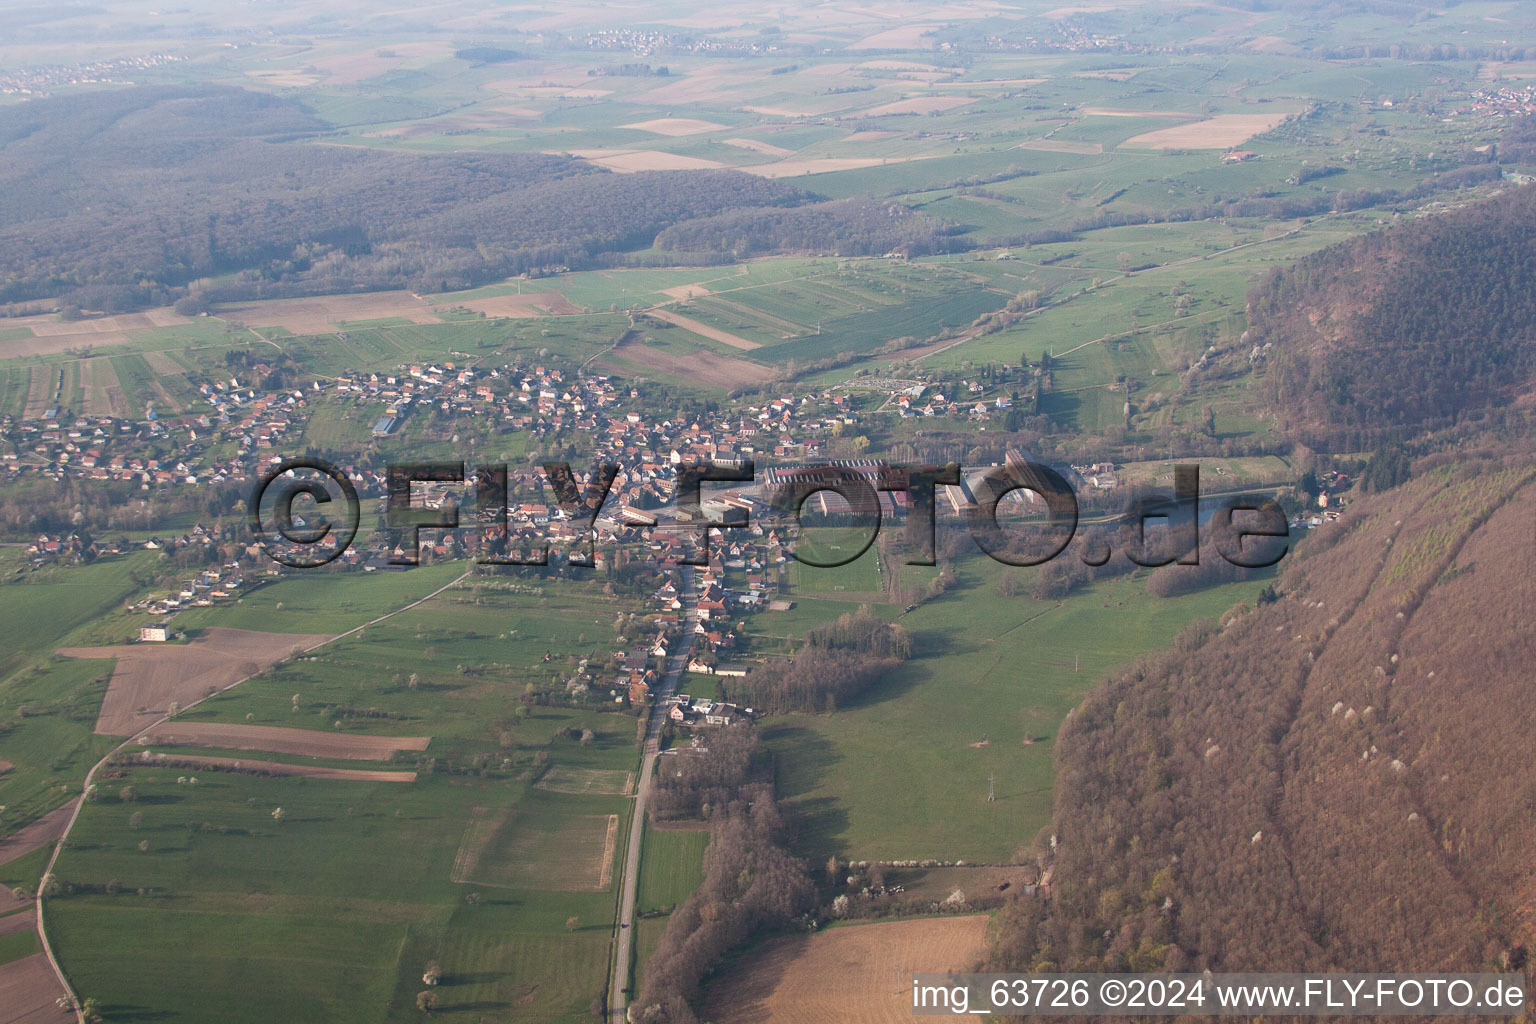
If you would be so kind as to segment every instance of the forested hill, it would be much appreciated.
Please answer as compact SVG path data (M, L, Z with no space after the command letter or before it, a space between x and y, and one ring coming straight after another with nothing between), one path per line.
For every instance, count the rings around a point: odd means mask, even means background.
M547 155L403 155L327 144L320 136L327 127L296 102L235 88L150 87L85 93L0 107L0 303L55 297L107 312L167 300L196 278L227 274L220 298L315 293L391 287L444 290L551 265L576 264L605 252L645 247L665 227L732 209L798 203L810 197L791 187L734 171L610 173L573 158Z
M1052 898L1023 897L1011 908L993 957L997 969L1424 971L1519 968L1536 938L1536 881L1529 858L1536 845L1536 702L1531 701L1529 668L1536 654L1530 618L1536 603L1531 524L1536 521L1536 474L1523 459L1441 467L1396 490L1358 501L1342 523L1303 543L1279 582L1277 599L1181 636L1171 652L1106 683L1069 718L1060 735Z
M1532 393L1536 359L1536 187L1526 187L1462 209L1413 221L1321 251L1267 277L1249 296L1250 342L1268 349L1267 372L1277 414L1296 436L1323 445L1356 444L1382 432L1403 432L1446 422Z

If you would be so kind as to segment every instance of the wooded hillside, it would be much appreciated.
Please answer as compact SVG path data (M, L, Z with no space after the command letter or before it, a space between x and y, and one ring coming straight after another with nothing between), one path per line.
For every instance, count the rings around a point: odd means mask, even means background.
M1274 271L1249 294L1250 343L1267 346L1268 379L1277 414L1296 435L1325 444L1330 436L1407 431L1443 423L1530 392L1536 352L1536 187L1528 187L1451 212L1412 221L1312 254L1288 269Z
M1402 488L1358 501L1342 522L1309 539L1290 557L1275 600L1180 635L1171 651L1103 684L1064 725L1057 750L1061 775L1052 832L1040 849L1054 864L1051 899L1021 898L1009 913L993 966L1000 969L1421 971L1519 968L1536 936L1536 881L1529 868L1536 841L1536 709L1529 697L1536 592L1531 525L1536 519L1536 474L1524 458L1435 468Z
M230 299L404 287L430 292L462 287L545 267L580 264L599 254L648 246L666 226L744 206L759 208L808 198L790 187L731 170L614 174L566 156L461 154L407 155L326 144L326 126L296 102L232 88L152 87L77 94L0 107L0 303L59 297L87 308L113 311L166 301L192 280L225 274L208 297Z

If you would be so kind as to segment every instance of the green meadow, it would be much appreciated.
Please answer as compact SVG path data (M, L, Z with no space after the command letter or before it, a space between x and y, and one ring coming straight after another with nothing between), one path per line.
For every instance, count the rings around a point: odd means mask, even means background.
M186 719L432 737L415 783L341 782L135 766L103 776L100 799L88 805L56 872L72 891L48 903L50 923L78 989L126 1018L151 1009L164 1020L414 1021L422 974L434 960L445 974L435 993L440 1010L555 1022L583 1020L604 991L629 797L621 795L636 763L634 716L614 712L606 691L583 707L527 704L527 686L552 693L583 657L604 658L612 645L615 605L588 587L481 579L271 670L197 707ZM205 625L306 629L312 615L339 625L394 607L463 571L451 565L398 573L338 578L332 587L309 588L278 582L261 602L207 610ZM671 906L696 886L703 843L686 833L669 833L648 855L644 899ZM270 760L364 768L386 766L275 754ZM256 752L206 751L258 761ZM582 790L592 777L612 782L603 789ZM580 615L592 618L590 630L571 630ZM132 959L110 951L133 946Z
M1041 602L1027 595L1031 570L1018 570L1021 593L1003 598L998 589L1003 567L981 556L959 562L957 587L895 620L912 634L916 656L883 678L861 697L828 715L793 714L766 721L763 734L775 757L780 795L800 822L799 852L817 862L832 854L855 859L959 859L983 863L1013 862L1050 818L1054 780L1052 740L1063 718L1106 673L1166 646L1178 630L1198 618L1217 616L1239 602L1252 601L1263 581L1225 585L1170 599L1150 599L1144 592L1145 572L1093 584L1060 601ZM818 616L822 602L802 596L799 610L823 621L842 611L835 603ZM780 619L766 615L753 624L771 629ZM917 584L935 570L908 570Z

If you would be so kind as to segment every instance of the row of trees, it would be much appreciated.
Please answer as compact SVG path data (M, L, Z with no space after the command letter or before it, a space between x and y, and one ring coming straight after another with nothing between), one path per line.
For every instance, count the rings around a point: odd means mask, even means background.
M832 623L806 631L805 645L793 658L761 664L745 676L721 682L727 698L767 713L782 713L792 711L831 711L859 695L902 661L913 656L911 637L903 627L881 621L865 605L855 613L844 614Z
M645 968L633 1010L636 1019L653 1024L697 1024L694 1008L704 980L728 953L761 931L785 928L814 909L816 892L805 863L788 853L788 829L773 798L772 786L750 770L759 761L756 730L743 725L703 732L703 750L692 749L668 759L669 768L679 766L683 777L658 776L660 791L669 794L673 805L695 808L710 824L710 840L706 849L703 884L670 916L665 934Z
M723 688L728 698L766 713L783 713L791 711L831 711L862 693L899 663L894 657L877 657L848 650L807 647L788 660L772 662L756 667L744 677L730 680Z

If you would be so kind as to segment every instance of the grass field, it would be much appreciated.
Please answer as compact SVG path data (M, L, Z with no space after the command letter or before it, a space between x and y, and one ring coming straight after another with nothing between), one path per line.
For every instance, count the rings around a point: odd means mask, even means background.
M491 588L449 594L256 678L202 705L188 720L433 736L429 763L455 772L427 772L407 786L198 772L198 786L176 785L176 772L140 766L104 787L104 799L89 806L58 869L78 892L49 906L61 942L81 952L65 964L80 988L126 1016L152 1008L167 1020L413 1020L421 973L430 959L443 965L440 1008L537 1021L580 1021L603 989L614 905L614 866L630 800L623 794L635 765L634 718L600 710L537 707L516 715L517 697L546 653L582 650L569 628L573 611L601 609L582 587L542 594ZM301 1005L286 996L294 954L306 958L298 983L316 986L328 972L346 971L348 981ZM149 928L159 937L123 958L121 936ZM676 866L657 875L675 893L688 877ZM131 806L118 796L124 784L139 791ZM173 998L159 990L185 971Z
M801 820L799 852L817 862L832 854L855 859L958 859L986 863L1014 861L1050 817L1053 785L1052 739L1063 717L1109 670L1166 645L1180 627L1197 618L1218 615L1239 601L1252 600L1262 582L1232 584L1173 599L1147 599L1141 575L1100 582L1057 602L1041 603L1024 593L1004 599L996 591L1003 568L985 558L969 558L960 564L958 587L896 620L911 633L919 655L881 680L867 694L831 715L789 715L765 722L764 737L775 754L781 795ZM838 611L836 604L818 616L820 601L801 598L810 619L825 621ZM776 616L763 616L754 625L780 632Z
M445 564L392 573L299 575L264 585L247 593L232 605L190 609L177 618L177 626L185 632L209 625L266 632L313 633L318 623L324 623L327 631L339 632L356 626L421 597L463 574L465 565Z
M371 736L432 736L429 750L396 756L421 768L414 784L271 777L198 769L196 786L177 783L189 770L136 766L106 773L98 800L87 806L57 869L72 891L48 904L50 925L76 987L124 1020L146 1012L167 1021L393 1021L418 1019L415 1000L428 961L442 964L439 1010L554 1023L583 1020L604 990L615 901L614 874L636 761L634 717L613 713L605 697L586 709L519 705L527 682L547 688L578 660L610 642L615 604L592 588L560 583L532 587L487 577L262 674L201 705L178 722L300 727L349 748ZM50 658L23 675L12 699L79 703L78 726L65 714L23 717L0 750L19 765L0 779L17 812L63 799L87 766L111 741L91 740L85 720L100 701L101 662ZM202 610L190 629L261 622L274 629L302 629L316 621L357 624L409 602L464 571L449 564L405 573L294 578L259 589L242 603ZM655 878L663 897L690 886L687 864L660 862ZM226 757L320 764L316 758L231 750ZM588 638L570 626L583 615L594 619ZM18 883L41 867L26 857Z
M858 599L865 600L882 596L884 584L878 549L872 547L856 559L842 566L823 568L794 561L790 563L788 573L794 595L837 597L842 594L858 595ZM846 556L863 543L862 538L839 538L842 542L824 540L819 542L813 537L808 548L808 555L819 561L829 561Z
M15 766L0 776L0 800L6 825L24 824L78 793L78 779L111 744L91 734L113 667L111 662L76 660L53 656L53 648L70 643L116 642L127 636L130 618L119 610L124 599L137 590L134 573L152 564L154 556L148 552L101 560L84 567L47 569L18 576L10 573L0 587L0 609L13 630L0 657L0 719L7 725L0 733L0 757Z
M700 829L658 829L647 822L642 847L642 859L636 907L639 914L668 911L685 900L703 880L703 858L709 837L707 831Z
M177 786L172 772L137 768L128 779L139 792L132 807L113 800L91 805L58 869L61 877L95 889L50 902L49 914L75 984L120 1017L153 1010L162 1020L413 1020L420 975L432 959L446 972L440 996L445 1011L460 1007L539 1021L579 1020L602 985L613 897L603 894L485 891L471 904L464 897L475 889L449 880L460 834L480 803L517 801L516 784L457 785L449 778L429 778L409 787L203 774L197 787ZM537 811L530 813L536 827L552 824ZM133 946L131 959L114 951Z

